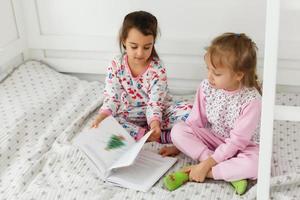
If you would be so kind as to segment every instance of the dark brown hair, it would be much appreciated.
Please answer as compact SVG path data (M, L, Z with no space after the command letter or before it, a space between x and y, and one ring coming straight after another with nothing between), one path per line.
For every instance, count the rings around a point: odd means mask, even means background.
M158 25L156 17L152 15L152 14L145 11L136 11L130 13L126 15L123 21L122 27L121 27L119 35L119 43L120 51L123 52L126 47L123 45L123 41L127 40L129 30L132 28L135 28L145 35L145 36L152 35L154 39L154 44L156 39L158 32ZM150 58L151 57L154 57L159 58L159 57L155 49L154 45L153 46Z
M249 87L255 87L261 95L261 88L259 82L258 84L258 79L256 71L257 57L256 53L258 49L256 45L248 36L243 33L238 34L236 33L224 33L213 40L211 44L207 49L211 62L214 67L224 67L222 66L230 67L235 73L242 72L244 76L241 81L244 86Z

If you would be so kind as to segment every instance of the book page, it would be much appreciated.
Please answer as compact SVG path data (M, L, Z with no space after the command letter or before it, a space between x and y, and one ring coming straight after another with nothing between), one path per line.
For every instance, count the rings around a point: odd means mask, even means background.
M146 192L147 191L163 176L172 165L176 162L177 158L169 157L163 157L159 154L144 150L142 150L133 164L127 167L118 168L113 170L107 180L115 185L121 186L122 187L129 188Z
M99 124L98 128L93 128L83 131L74 139L73 143L81 148L87 155L97 166L102 171L107 171L114 162L119 159L124 152L128 150L132 145L136 143L134 139L127 132L111 115L105 119Z
M131 165L134 161L140 152L144 144L147 140L150 135L151 135L153 131L150 131L144 135L139 141L134 144L125 152L122 155L109 169L109 170L120 167L125 167Z

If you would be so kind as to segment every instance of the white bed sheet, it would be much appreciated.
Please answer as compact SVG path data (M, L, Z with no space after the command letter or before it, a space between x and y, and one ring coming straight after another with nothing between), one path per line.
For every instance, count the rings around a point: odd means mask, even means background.
M81 81L77 78L61 74L53 70L45 65L35 61L30 61L20 66L0 84L0 195L1 199L54 199L55 196L68 189L61 187L61 183L71 183L73 179L83 175L69 169L82 166L75 164L70 159L79 152L69 143L88 115L102 103L102 97L103 85L98 82L93 82ZM64 159L72 162L62 165L57 164ZM70 187L74 184L68 184Z
M241 197L235 195L230 185L222 181L209 180L204 183L188 183L173 192L169 192L163 188L162 180L156 183L152 189L146 193L121 188L109 185L100 180L97 171L82 152L71 144L70 142L79 131L89 127L96 114L95 110L101 105L102 99L103 84L96 82L86 82L70 76L60 74L43 64L35 61L29 61L18 68L0 84L0 195L1 199L110 199L118 200L123 199L179 199L214 199L218 200L241 199L255 199L256 185L252 187L246 194ZM276 199L300 199L300 132L300 123L281 121L276 121L274 131L274 142L271 187L271 198ZM300 105L300 98L298 94L289 94L279 93L276 101L281 104L292 105ZM169 172L177 170L181 167L195 162L180 153L178 163L171 168ZM147 143L145 148L157 152L162 145L155 143ZM178 98L186 98L193 102L193 95Z

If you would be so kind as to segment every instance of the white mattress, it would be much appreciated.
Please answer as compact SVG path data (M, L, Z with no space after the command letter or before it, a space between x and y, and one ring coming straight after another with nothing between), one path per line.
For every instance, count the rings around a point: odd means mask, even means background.
M255 199L256 185L250 188L248 192L241 197L235 195L230 185L222 181L209 180L204 183L195 183L189 182L177 190L168 193L162 186L162 180L156 183L152 189L147 193L111 186L100 180L94 167L88 160L84 154L75 147L70 142L79 131L89 127L95 115L95 111L101 105L103 86L100 82L86 82L70 76L61 74L41 63L34 61L29 61L19 67L10 75L0 83L0 199L112 199L116 200L125 199L181 199L218 199L222 200L237 199ZM281 121L276 121L274 131L274 142L271 187L271 195L273 199L300 199L300 123ZM276 101L281 104L294 105L300 105L300 96L296 94L289 94L279 93ZM178 162L169 172L176 170L185 165L193 163L193 161L181 154ZM161 145L156 143L147 143L145 148L157 152ZM175 98L186 98L193 102L193 95Z

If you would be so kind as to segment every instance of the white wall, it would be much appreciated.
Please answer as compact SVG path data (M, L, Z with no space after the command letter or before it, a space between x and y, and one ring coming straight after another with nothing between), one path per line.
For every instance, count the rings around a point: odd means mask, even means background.
M18 32L15 21L15 17L13 11L14 13L13 7L10 0L1 0L0 3L1 12L0 13L0 23L1 27L0 36L0 47L3 47L7 45L11 42L19 38Z
M47 49L43 51L32 51L32 56L46 61L64 71L68 72L72 71L71 66L65 67L59 67L70 65L70 59L79 59L83 62L76 67L82 72L104 73L108 62L119 51L116 39L120 26L125 15L133 10L145 10L151 12L158 18L161 34L157 42L157 48L160 55L166 64L171 85L184 88L189 87L195 88L198 83L205 75L203 60L204 47L208 45L210 40L217 35L226 31L247 32L263 49L265 10L265 2L260 0L248 1L244 0L226 1L216 1L192 0L188 1L172 0L155 0L151 1L131 0L109 0L105 1L93 0L88 1L82 0L73 1L69 0L33 0L30 6L26 1L25 9L27 17L29 46L34 49ZM80 51L86 48L93 51ZM32 24L33 18L38 23ZM76 65L73 61L72 66ZM255 15L252 14L255 9ZM261 57L263 52L260 52Z
M11 2L22 2L24 14L24 21L26 25L28 47L30 48L28 57L44 60L64 72L73 72L97 74L104 74L107 64L115 54L119 53L116 38L124 16L129 12L136 10L145 10L151 12L158 18L161 34L156 44L159 54L166 64L171 86L178 88L195 88L201 78L205 78L205 69L203 61L204 47L208 45L211 39L221 33L230 31L235 32L246 32L259 46L259 66L261 67L263 62L265 25L265 1L261 0L222 0L191 0L187 1L175 0L154 0L150 1L142 0L18 0L11 1L6 0L1 0L0 13L8 19L0 21L7 31L1 34L0 44L7 42L16 38L17 30L12 20ZM300 57L298 49L300 48L300 28L297 24L300 20L300 8L298 0L282 1L281 14L279 53L279 74L285 74L278 78L280 84L286 84L286 76L296 76L295 72L300 70Z
M0 72L4 70L4 68L12 67L19 64L23 61L23 57L22 52L26 49L26 45L24 29L24 24L21 24L22 12L21 10L20 3L13 0L1 0L0 3Z
M235 31L239 32L243 31L248 33L256 39L263 40L264 34L265 2L260 0L247 1L245 0L221 1L211 0L213 1L193 0L188 1L174 0L154 0L150 1L132 0L109 0L105 1L93 0L79 0L75 1L69 0L38 0L36 4L39 12L41 28L40 28L41 34L48 35L74 35L97 36L116 36L124 16L129 12L136 10L146 10L151 12L157 17L161 27L163 38L174 39L206 39L225 31Z
M278 71L277 82L283 85L289 85L300 86L299 81L300 73L299 75L300 67L300 51L299 53L300 45L300 28L299 24L300 20L300 0L281 0L281 6L279 34L279 47L278 51L279 55L278 65L279 65ZM280 89L294 91L295 87L288 87L290 88L284 87L277 87ZM299 91L299 87L297 90Z

